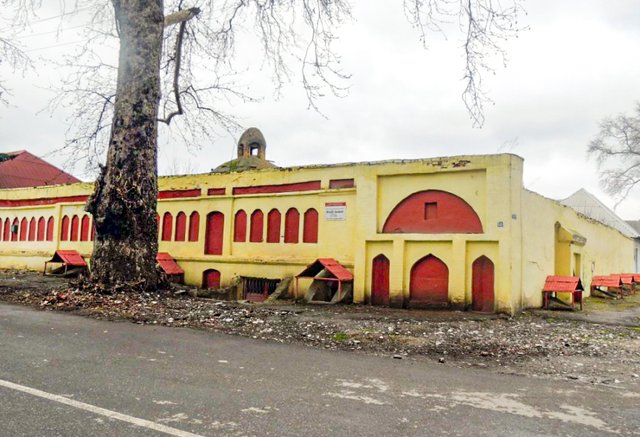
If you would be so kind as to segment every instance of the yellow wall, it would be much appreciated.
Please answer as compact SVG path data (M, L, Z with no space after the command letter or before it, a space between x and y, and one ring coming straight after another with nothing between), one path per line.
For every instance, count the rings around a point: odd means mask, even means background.
M480 256L487 256L495 265L495 306L497 311L512 313L520 308L541 305L540 291L546 275L557 272L555 223L587 238L587 244L562 246L560 268L574 269L578 254L586 283L594 274L628 270L633 260L632 242L613 229L586 219L569 208L522 189L522 159L514 155L502 154L416 160L259 170L236 173L163 177L159 179L159 190L199 189L201 195L193 198L162 199L157 203L160 217L169 211L173 217L173 234L177 213L198 211L200 217L198 242L160 241L159 250L170 253L184 269L187 284L201 285L203 271L214 268L221 272L222 285L227 285L237 276L280 278L297 274L318 257L334 257L354 273L354 301L369 302L372 258L383 252L390 262L390 301L395 306L407 305L411 270L416 261L432 253L445 262L449 270L449 302L458 308L471 305L472 262ZM382 233L382 228L391 211L407 196L424 190L439 190L452 193L466 201L476 212L482 224L482 233L471 234L451 233ZM0 218L53 216L55 220L55 239L51 242L0 242L0 267L41 269L44 261L57 249L74 249L89 258L92 242L59 241L61 217L83 214L83 202L64 202L51 205L0 208ZM93 185L84 183L61 186L0 190L0 200L41 199L89 195ZM264 243L233 242L235 212L243 208L249 217L257 207L264 212ZM224 214L223 248L221 255L204 255L204 241L207 213L218 211ZM289 184L320 180L320 190L267 194L232 195L233 187ZM313 207L319 212L318 243L302 243L303 213ZM300 212L299 244L283 243L285 213L292 206ZM274 208L281 212L281 239L279 243L266 243L267 213ZM346 220L332 221L325 218L325 203L343 201L346 205ZM354 188L329 189L330 179L352 179L356 182ZM209 188L225 188L225 195L208 196Z
M625 272L633 268L633 255L634 241L614 229L588 218L557 202L525 190L523 196L524 237L523 242L523 280L522 284L524 307L539 307L542 303L541 290L547 275L555 274L571 275L575 270L576 253L580 255L580 267L579 275L587 293L593 276ZM574 243L566 240L571 238L572 233L586 238L586 244ZM561 226L559 233L560 249L556 243L556 222Z

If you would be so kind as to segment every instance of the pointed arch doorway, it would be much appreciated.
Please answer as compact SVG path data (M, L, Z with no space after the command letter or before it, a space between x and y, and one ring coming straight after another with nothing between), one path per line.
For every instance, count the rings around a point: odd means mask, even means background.
M449 273L448 268L445 263L433 255L427 255L415 263L411 269L410 284L410 306L420 306L424 305L433 306L443 306L448 304L448 285Z
M371 304L374 305L389 306L389 273L390 263L388 258L383 254L379 254L372 260L372 273L371 296Z
M489 258L483 255L478 258L473 262L472 269L472 310L480 312L494 312L495 299L494 284L494 264Z

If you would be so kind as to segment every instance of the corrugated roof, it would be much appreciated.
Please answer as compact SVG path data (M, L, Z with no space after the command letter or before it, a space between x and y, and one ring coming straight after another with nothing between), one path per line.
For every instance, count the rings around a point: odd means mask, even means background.
M81 181L72 175L56 167L36 156L26 151L19 151L15 152L0 153L0 188L14 188L76 183Z
M622 219L613 211L609 208L596 197L583 188L565 199L560 201L563 205L570 207L578 212L604 224L614 228L626 236L634 238L640 237L640 233L629 224Z
M591 283L592 287L600 286L617 288L621 286L622 284L620 276L612 275L605 276L594 276Z

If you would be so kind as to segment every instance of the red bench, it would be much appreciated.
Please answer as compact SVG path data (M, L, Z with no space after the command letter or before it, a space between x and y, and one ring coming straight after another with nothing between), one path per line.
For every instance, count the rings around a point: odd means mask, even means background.
M597 275L592 278L591 287L590 287L592 296L594 291L597 291L607 297L618 298L623 298L622 281L621 276L617 275ZM604 287L606 290L601 289Z
M546 279L543 289L543 307L548 310L550 300L555 300L564 303L557 298L557 293L565 293L569 294L572 308L575 308L575 303L580 303L580 311L583 307L582 299L584 290L580 278L576 276L555 276L549 275Z

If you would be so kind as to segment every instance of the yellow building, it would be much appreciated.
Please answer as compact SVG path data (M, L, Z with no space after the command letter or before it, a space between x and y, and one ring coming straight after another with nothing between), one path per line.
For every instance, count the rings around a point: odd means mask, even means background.
M570 208L525 189L522 181L523 159L513 154L486 155L277 168L265 160L265 142L258 130L242 135L237 158L208 174L160 177L158 210L160 252L169 252L185 271L185 283L211 287L226 286L239 277L279 279L297 274L318 258L334 258L353 273L353 298L354 302L406 306L432 305L511 313L525 307L539 307L542 303L541 290L547 275L579 275L587 290L592 276L632 270L634 241L612 228L588 218ZM85 183L0 190L0 267L40 269L57 249L75 249L88 259L92 249L92 222L82 208L94 185ZM301 281L298 296L303 295L310 282Z

